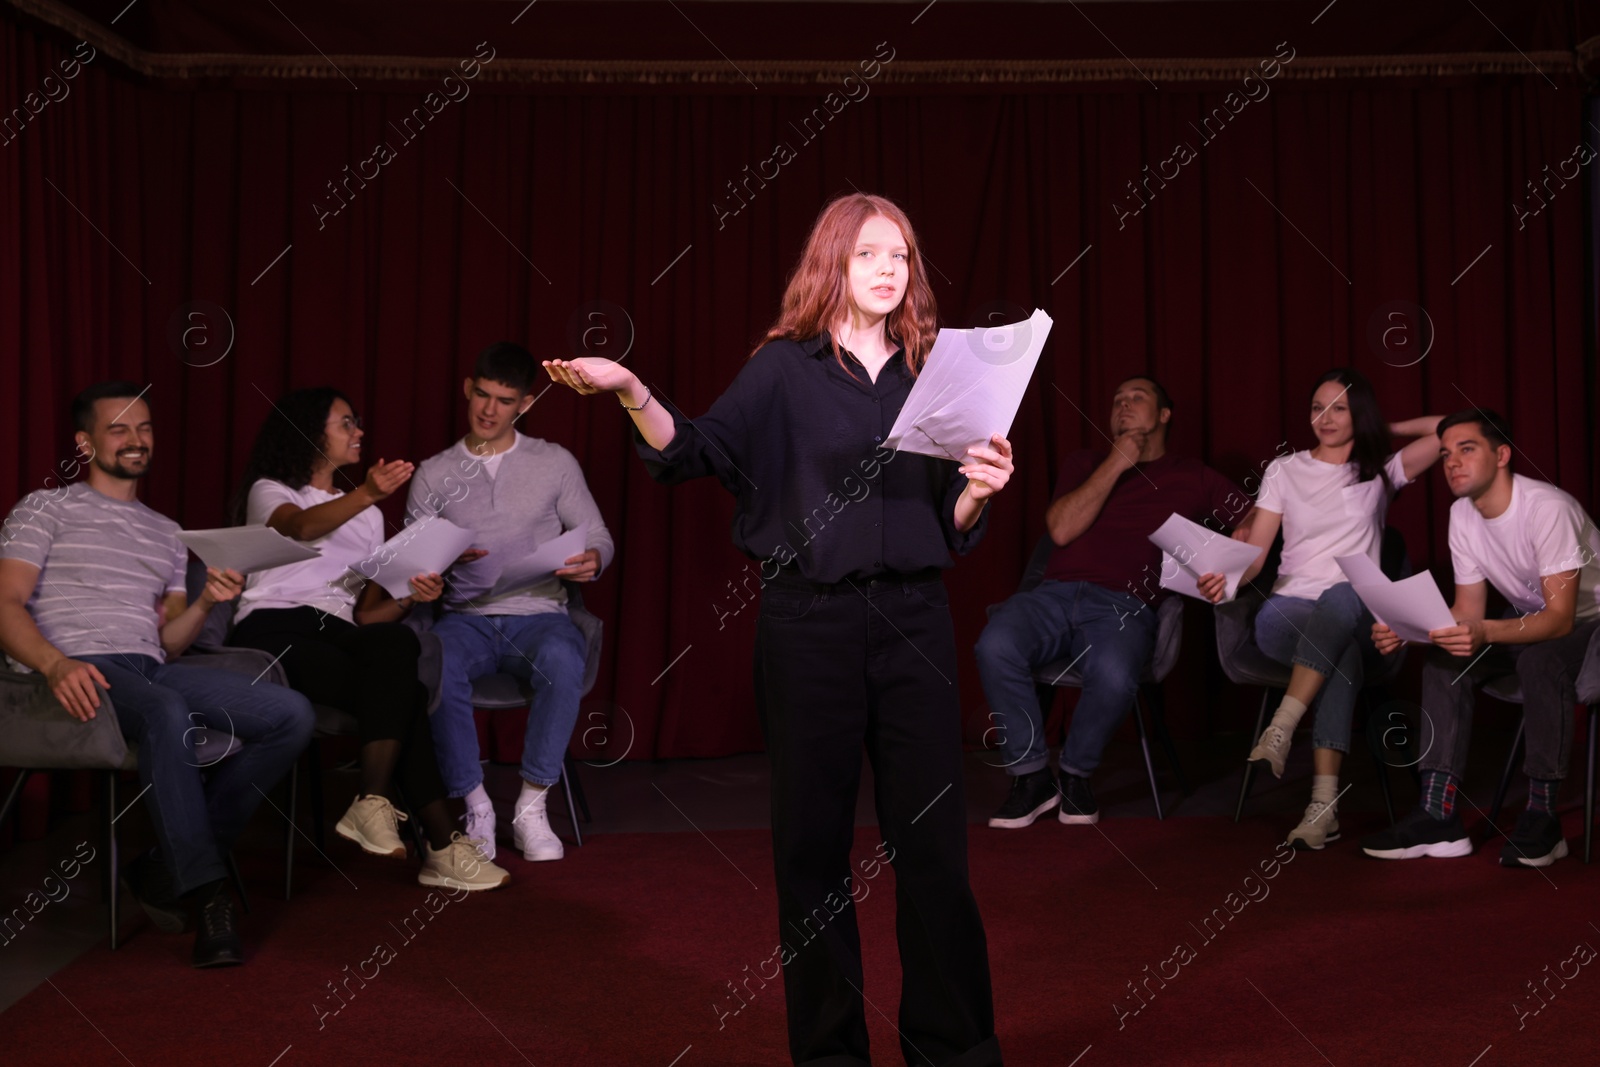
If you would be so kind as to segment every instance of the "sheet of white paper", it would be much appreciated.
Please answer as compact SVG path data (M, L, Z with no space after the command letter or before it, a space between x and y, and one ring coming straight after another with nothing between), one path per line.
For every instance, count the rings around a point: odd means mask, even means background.
M891 448L964 462L969 447L986 444L993 433L1007 437L1053 322L1044 311L1036 309L1028 320L999 327L975 329L941 329L885 443Z
M1254 563L1264 550L1219 533L1173 513L1160 528L1149 536L1149 540L1163 550L1163 563L1160 583L1161 587L1209 602L1199 591L1197 581L1199 576L1210 573L1222 574L1226 578L1224 601L1232 601L1245 571Z
M410 579L418 574L441 573L473 543L474 531L462 528L437 515L428 515L407 526L381 546L371 557L350 568L362 577L379 582L396 600L411 594Z
M1429 643L1429 631L1455 626L1455 621L1430 572L1426 570L1397 582L1390 581L1369 557L1360 554L1335 558L1355 591L1376 619L1404 640Z
M488 595L497 597L538 584L551 578L555 570L565 568L567 559L586 551L588 527L582 526L569 531L550 541L540 545L530 554L507 562Z
M263 525L244 526L195 531L180 531L177 535L180 541L195 553L208 567L233 570L245 574L319 557L320 551L283 535Z

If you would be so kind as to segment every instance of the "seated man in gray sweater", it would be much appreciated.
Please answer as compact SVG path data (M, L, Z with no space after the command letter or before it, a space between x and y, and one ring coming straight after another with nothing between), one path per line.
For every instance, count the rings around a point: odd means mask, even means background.
M614 546L574 456L561 446L516 432L515 421L533 405L531 390L540 369L526 348L504 341L485 348L465 386L469 432L453 446L423 462L411 480L407 512L413 519L435 514L476 533L473 548L484 552L450 570L435 632L443 645L444 659L439 703L430 721L447 794L467 798L466 836L484 841L489 859L495 856L495 814L484 785L472 704L473 680L499 671L528 681L534 691L525 734L521 792L513 811L513 843L529 861L561 859L564 848L549 826L546 810L547 788L557 782L577 715L586 658L585 639L567 615L565 591L559 580L590 581L610 562ZM585 550L567 558L555 576L533 586L493 593L503 567L564 533L586 526Z

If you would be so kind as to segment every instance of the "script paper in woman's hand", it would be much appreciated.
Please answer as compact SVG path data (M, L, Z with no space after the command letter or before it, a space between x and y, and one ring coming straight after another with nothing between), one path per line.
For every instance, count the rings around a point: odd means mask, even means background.
M1007 436L1053 322L1044 311L1036 309L1028 320L999 327L971 329L941 329L885 443L894 449L965 462L968 448L988 445L991 434Z
M1197 578L1210 572L1225 576L1224 602L1233 600L1244 573L1265 550L1218 533L1174 513L1148 539L1164 551L1160 587L1209 602L1199 591Z

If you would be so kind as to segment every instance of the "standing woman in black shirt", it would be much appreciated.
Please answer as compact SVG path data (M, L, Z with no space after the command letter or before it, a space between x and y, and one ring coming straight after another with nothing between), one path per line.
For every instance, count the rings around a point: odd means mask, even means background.
M713 475L736 497L735 545L761 564L762 592L755 653L756 697L772 764L772 813L780 940L772 959L784 971L790 1050L795 1064L865 1064L870 1061L850 858L863 743L873 765L882 857L895 868L902 994L898 1029L908 1065L999 1065L984 928L969 885L955 640L941 571L977 543L988 499L1005 486L1012 469L1010 444L997 434L958 463L882 447L937 334L935 304L908 218L886 198L854 193L829 203L819 215L786 290L780 317L725 393L697 420L669 411L629 369L601 358L545 362L551 376L582 393L615 392L638 428L640 452L655 479L669 483Z

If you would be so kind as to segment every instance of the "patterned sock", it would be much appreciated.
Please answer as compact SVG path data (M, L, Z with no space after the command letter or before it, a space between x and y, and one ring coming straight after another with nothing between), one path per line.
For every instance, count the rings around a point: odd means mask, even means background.
M1283 729L1286 734L1292 734L1301 718L1307 709L1307 705L1295 698L1285 695L1269 724Z
M1453 816L1459 778L1447 772L1436 770L1425 770L1423 774L1423 807L1433 818L1443 820Z
M1322 803L1330 806L1334 804L1338 791L1338 776L1314 774L1311 801L1315 803Z
M1556 797L1561 779L1543 780L1530 778L1527 811L1549 814L1554 812Z

